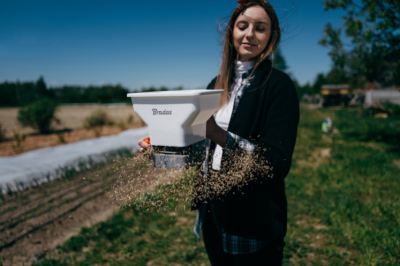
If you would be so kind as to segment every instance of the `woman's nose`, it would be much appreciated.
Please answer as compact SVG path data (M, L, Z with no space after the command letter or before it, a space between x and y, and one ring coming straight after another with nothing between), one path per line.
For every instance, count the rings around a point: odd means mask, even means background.
M252 38L254 35L253 28L249 27L247 32L246 33L246 37L248 38Z

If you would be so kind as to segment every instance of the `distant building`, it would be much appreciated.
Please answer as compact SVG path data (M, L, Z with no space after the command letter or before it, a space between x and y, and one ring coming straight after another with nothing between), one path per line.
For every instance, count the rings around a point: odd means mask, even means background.
M365 92L364 108L376 107L374 106L377 104L387 102L400 105L400 91L393 89L383 89L381 90L370 90Z

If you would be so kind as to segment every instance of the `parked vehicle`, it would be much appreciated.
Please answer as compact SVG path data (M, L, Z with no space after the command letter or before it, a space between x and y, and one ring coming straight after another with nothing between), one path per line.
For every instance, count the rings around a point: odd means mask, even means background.
M350 86L346 84L341 84L339 85L325 85L321 86L321 94L323 98L322 102L322 106L336 105L340 105L343 104L347 106L351 98L350 90Z

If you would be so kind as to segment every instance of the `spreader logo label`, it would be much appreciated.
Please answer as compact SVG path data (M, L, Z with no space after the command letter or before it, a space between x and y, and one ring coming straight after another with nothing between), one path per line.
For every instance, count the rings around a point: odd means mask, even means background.
M153 110L152 108L153 114L154 115L172 115L172 111L168 111L166 110L162 111L158 111L158 110L154 108Z

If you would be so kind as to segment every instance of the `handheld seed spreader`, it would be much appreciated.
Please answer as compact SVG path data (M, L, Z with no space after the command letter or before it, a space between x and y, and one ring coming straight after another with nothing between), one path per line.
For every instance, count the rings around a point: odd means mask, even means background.
M182 169L186 168L190 165L204 161L205 151L206 127L206 122L214 113L218 109L221 95L224 91L222 90L182 90L180 91L167 91L136 93L130 93L126 96L131 98L134 110L138 115L149 127L151 144L158 153L152 154L153 166L158 168L177 169Z

